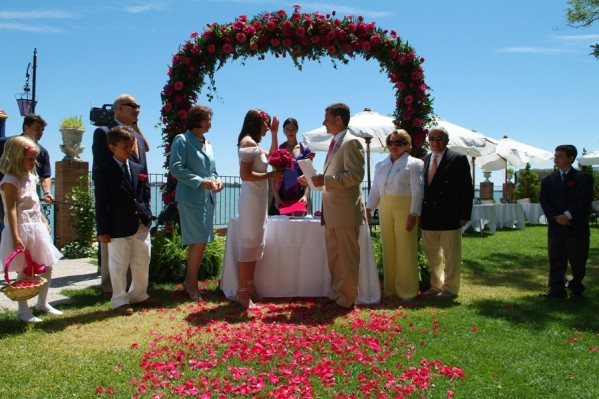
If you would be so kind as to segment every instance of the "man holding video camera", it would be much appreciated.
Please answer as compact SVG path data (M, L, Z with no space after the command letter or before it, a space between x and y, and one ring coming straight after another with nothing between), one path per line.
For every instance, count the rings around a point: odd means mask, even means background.
M149 146L145 138L137 126L138 117L140 112L140 106L134 97L128 94L122 94L114 100L112 112L113 110L114 119L103 126L98 127L94 132L92 148L93 159L92 168L92 180L95 181L97 172L100 167L113 159L113 155L108 146L106 136L110 128L119 125L129 127L135 134L135 139L134 150L129 161L142 165L143 173L148 174L146 158L146 151L149 151ZM100 243L99 250L99 257L101 280L101 287L106 298L111 298L112 294L112 287L108 267L108 253L107 244Z

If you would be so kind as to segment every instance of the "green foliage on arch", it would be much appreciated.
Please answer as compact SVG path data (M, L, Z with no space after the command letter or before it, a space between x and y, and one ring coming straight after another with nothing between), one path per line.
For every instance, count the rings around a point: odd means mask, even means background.
M393 116L397 127L405 129L412 135L414 156L423 155L426 132L425 126L430 122L432 114L432 100L424 79L423 58L418 57L412 47L401 40L395 31L387 31L376 27L374 22L366 23L362 17L347 16L341 19L332 14L311 13L300 13L300 6L294 6L294 11L289 15L284 10L263 13L251 19L241 14L234 22L226 24L210 24L202 34L192 33L190 39L184 43L174 57L168 73L169 79L161 94L162 102L163 144L168 166L168 158L172 141L176 135L186 131L187 112L196 103L198 96L204 86L208 86L208 99L211 100L216 89L214 75L227 61L255 57L262 60L269 54L275 57L290 57L300 71L304 60L317 61L326 57L330 58L335 66L337 61L346 64L359 55L367 60L375 59L380 63L381 72L385 72L396 91L395 110ZM169 178L163 192L163 202L168 203L173 201L174 179Z

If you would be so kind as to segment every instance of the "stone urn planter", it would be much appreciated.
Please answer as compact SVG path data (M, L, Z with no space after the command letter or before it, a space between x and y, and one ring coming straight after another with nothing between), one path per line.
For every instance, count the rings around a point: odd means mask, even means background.
M489 179L491 175L491 171L485 170L483 170L483 175L485 178L485 182L489 182Z
M64 160L70 160L81 161L81 158L78 156L84 151L84 146L81 145L82 141L82 136L85 130L84 128L61 128L60 130L62 134L63 144L60 145L60 149L65 155Z
M80 154L84 151L84 146L81 145L82 141L82 136L85 130L83 126L82 118L80 117L69 116L64 118L61 123L59 130L61 130L63 142L60 146L61 151L66 155L62 160L75 161L81 161Z

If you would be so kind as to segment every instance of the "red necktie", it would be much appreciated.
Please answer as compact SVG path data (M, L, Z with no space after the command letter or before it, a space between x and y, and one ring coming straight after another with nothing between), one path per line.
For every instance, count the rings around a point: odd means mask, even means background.
M437 170L437 163L438 155L436 154L434 154L432 161L429 168L428 181L429 187L431 183Z
M337 142L333 139L330 144L325 161L325 162L329 160L328 159L333 150L334 147L336 143Z

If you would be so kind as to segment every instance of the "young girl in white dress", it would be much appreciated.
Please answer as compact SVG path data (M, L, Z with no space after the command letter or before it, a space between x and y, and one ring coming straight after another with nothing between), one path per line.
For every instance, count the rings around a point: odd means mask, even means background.
M0 244L0 271L4 272L4 262L17 248L26 248L34 261L45 266L45 271L39 275L49 280L47 284L40 290L35 310L61 316L62 312L51 306L47 301L48 291L50 286L52 266L63 256L52 243L49 225L42 213L39 199L36 189L38 179L34 174L37 156L40 149L34 141L25 136L16 136L7 141L0 162L0 171L5 175L0 182L0 190L4 206L5 216L4 223L5 227L2 233ZM27 300L18 301L17 320L28 322L39 322L43 321L31 313ZM26 265L25 255L18 255L11 261L9 270L18 272L17 281L25 277L23 271Z

